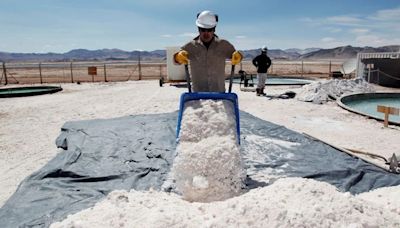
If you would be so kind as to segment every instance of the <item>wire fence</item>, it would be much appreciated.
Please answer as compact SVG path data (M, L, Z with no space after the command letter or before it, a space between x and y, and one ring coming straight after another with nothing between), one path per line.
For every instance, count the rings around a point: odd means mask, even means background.
M364 77L368 82L380 85L394 87L399 87L400 85L400 77L391 75L380 70L381 69L378 69L374 70L365 70Z
M268 71L268 75L273 75L293 77L313 77L326 78L331 77L333 72L337 72L341 70L344 61L339 60L309 61L283 61L272 60L272 64ZM256 69L253 65L251 61L245 61L241 63L240 69L245 71L249 74L257 74Z
M107 61L105 62L57 62L35 63L4 63L0 65L1 69L1 73L0 84L22 84L45 83L66 83L89 82L106 82L136 80L157 80L161 78L168 79L167 72L167 64L164 62L156 63L152 62L130 61ZM274 61L268 73L273 75L303 77L330 77L333 71L340 71L342 61ZM240 66L236 67L236 71L243 70L250 74L256 74L256 68L252 65L251 61L243 61ZM227 61L225 73L227 77L230 73L230 64Z

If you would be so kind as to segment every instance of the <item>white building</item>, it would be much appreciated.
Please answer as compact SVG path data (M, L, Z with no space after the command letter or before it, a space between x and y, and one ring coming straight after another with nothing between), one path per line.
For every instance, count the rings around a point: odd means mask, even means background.
M357 58L357 62L356 77L363 78L369 82L384 86L400 88L400 52L387 52L383 53L358 53Z

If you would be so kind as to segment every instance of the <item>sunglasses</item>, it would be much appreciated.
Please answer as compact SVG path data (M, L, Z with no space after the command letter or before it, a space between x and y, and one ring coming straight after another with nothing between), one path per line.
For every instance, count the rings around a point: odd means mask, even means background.
M199 31L202 32L214 32L215 30L215 28L211 28L207 29L208 28L200 28L199 26Z

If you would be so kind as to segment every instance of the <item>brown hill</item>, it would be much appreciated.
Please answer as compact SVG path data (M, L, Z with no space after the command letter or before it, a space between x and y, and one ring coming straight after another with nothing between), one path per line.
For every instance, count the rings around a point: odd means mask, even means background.
M166 50L142 51L126 51L118 49L104 49L98 50L76 49L65 53L16 53L0 52L0 61L5 62L24 62L28 61L45 62L70 61L97 61L120 60L138 60L140 55L140 59L146 61L164 61L166 57ZM396 52L400 50L400 45L393 45L374 48L375 47L358 47L346 46L329 49L320 49L316 48L308 49L288 49L284 50L278 49L272 49L268 51L268 55L273 59L298 60L321 59L345 59L357 57L357 53L364 52ZM261 50L259 49L252 49L250 50L241 50L246 60L250 60L259 54Z

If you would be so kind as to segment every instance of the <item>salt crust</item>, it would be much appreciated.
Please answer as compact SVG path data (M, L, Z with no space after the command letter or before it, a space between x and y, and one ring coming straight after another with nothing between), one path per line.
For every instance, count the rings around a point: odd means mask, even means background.
M106 199L98 203L93 207L70 216L62 222L52 224L51 228L106 227L349 227L353 228L370 227L400 227L398 205L392 205L385 202L368 202L368 192L357 196L346 193L341 193L333 186L326 183L304 178L283 178L278 180L271 185L261 188L254 189L242 195L222 201L218 201L210 203L189 202L181 199L179 195L151 190L147 191L115 191L109 194Z

